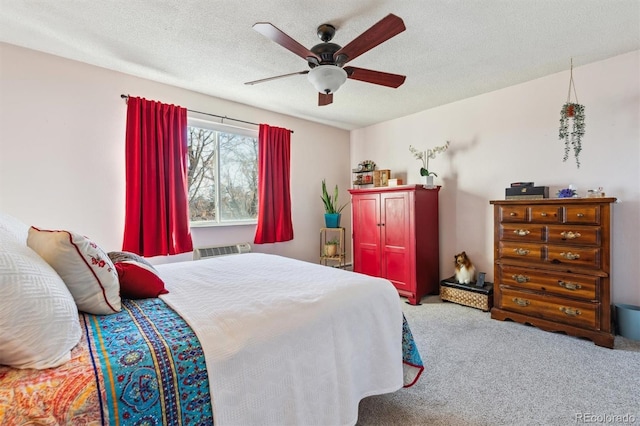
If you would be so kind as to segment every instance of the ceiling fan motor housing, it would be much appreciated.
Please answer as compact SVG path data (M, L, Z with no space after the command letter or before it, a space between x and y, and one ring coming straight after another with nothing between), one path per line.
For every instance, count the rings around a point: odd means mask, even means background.
M310 50L320 58L320 65L327 65L325 64L335 65L334 54L341 49L341 46L335 43L325 42L313 46ZM314 67L316 64L309 63L310 66Z

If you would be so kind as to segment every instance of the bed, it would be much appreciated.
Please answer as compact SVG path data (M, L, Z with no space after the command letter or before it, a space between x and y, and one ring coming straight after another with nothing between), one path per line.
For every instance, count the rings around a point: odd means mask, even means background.
M367 396L392 392L416 382L424 367L401 309L398 294L389 281L274 255L248 253L197 261L157 265L155 271L164 284L164 293L152 298L120 299L119 311L108 314L92 314L76 310L74 314L81 333L67 357L55 367L41 369L0 366L0 424L102 424L269 425L356 424L359 400ZM18 244L9 242L5 231L0 252L0 272L4 289L16 281L6 278L15 268ZM9 328L6 310L0 312L0 335L7 334ZM30 262L36 260L36 253L27 253Z

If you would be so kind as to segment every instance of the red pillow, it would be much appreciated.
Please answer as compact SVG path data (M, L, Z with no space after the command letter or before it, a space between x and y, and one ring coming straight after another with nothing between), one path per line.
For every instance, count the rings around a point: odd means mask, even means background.
M123 261L115 263L115 267L117 271L120 284L120 294L122 298L135 299L154 298L161 294L166 294L169 292L165 289L163 280L157 274L155 269L143 263L134 261Z

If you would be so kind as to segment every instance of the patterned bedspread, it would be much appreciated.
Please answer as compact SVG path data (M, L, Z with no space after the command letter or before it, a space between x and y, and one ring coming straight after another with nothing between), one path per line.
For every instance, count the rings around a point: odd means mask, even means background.
M199 342L190 327L160 299L146 299L136 301L124 300L122 312L107 316L80 314L83 337L72 353L72 360L59 368L44 370L22 370L0 367L0 425L17 425L27 423L77 425L136 425L175 424L196 425L213 423L206 366Z
M199 341L186 322L160 299L124 300L122 313L106 316L79 314L84 336L72 352L72 360L60 367L46 370L21 370L0 366L0 425L40 424L45 425L213 425L207 370ZM423 369L423 365L406 320L403 324L404 387L410 386L418 379Z

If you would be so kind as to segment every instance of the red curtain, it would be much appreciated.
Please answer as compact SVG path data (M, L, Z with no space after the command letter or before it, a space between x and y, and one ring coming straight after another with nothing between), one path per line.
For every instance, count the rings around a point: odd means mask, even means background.
M187 109L148 100L142 98L128 97L126 135L126 205L123 250L146 256L170 255L193 251L190 231L188 209L187 168Z
M271 243L288 241L293 239L293 227L291 217L290 182L290 138L291 132L287 129L269 126L265 124L260 124L259 131L258 160L258 197L259 201L258 214L258 223L254 240L255 244Z

